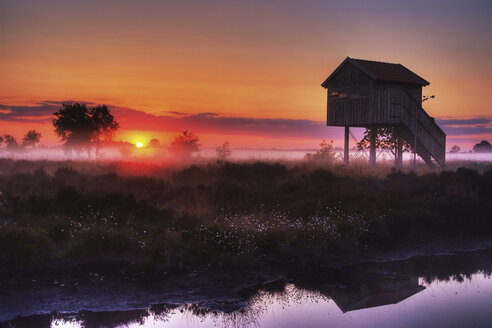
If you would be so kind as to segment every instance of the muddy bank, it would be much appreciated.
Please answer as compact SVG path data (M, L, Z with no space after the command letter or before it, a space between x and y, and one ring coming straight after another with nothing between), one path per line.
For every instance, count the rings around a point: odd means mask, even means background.
M168 278L150 281L134 281L126 279L108 279L104 274L95 272L82 279L74 279L46 280L38 281L34 279L29 282L10 281L1 285L0 290L0 323L18 317L25 317L33 315L49 314L54 312L67 313L77 313L83 310L100 312L145 309L158 304L178 305L192 303L198 303L208 309L226 312L236 311L245 306L244 301L245 291L258 289L272 282L284 279L286 274L268 267L249 271L230 271L225 273L206 271L194 272L180 276L175 275Z

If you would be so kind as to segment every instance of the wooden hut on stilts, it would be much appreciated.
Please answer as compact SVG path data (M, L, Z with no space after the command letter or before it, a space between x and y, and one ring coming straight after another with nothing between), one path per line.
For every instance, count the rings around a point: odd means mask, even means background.
M422 87L429 85L427 81L400 64L364 60L347 57L321 85L327 89L327 126L345 126L344 143L344 161L348 166L349 160L349 127L363 127L370 130L370 165L375 168L376 162L376 129L383 127L394 127L395 133L412 146L414 153L414 166L417 154L431 167L438 165L445 168L445 149L446 135L438 126L433 118L428 115L422 107ZM401 143L396 146L395 153L397 166L402 166L402 147Z

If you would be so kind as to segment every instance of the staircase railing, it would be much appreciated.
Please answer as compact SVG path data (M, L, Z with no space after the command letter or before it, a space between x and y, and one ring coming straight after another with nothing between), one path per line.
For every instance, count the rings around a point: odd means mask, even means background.
M399 115L401 122L413 135L417 140L417 153L427 152L431 156L443 167L445 166L445 149L446 135L435 122L433 118L429 116L417 101L412 96L402 89L396 88L391 90L392 98L392 105L398 107L399 111ZM406 140L413 145L415 141L411 140ZM426 149L419 149L419 146L424 148Z

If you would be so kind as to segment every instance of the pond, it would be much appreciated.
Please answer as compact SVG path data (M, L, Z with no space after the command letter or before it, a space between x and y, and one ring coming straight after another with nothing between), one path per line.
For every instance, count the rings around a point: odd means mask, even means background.
M72 292L69 298L66 293L49 307L35 307L43 302L37 293L31 296L39 301L26 301L27 312L18 310L21 315L1 323L1 327L265 327L492 327L492 280L490 276L492 265L492 250L430 256L419 256L404 260L388 262L371 262L313 272L299 272L266 281L258 286L250 286L233 291L217 288L199 290L189 285L180 288L188 289L181 295L175 291L165 295L154 288L147 291L149 305L143 308L147 294L140 289L136 292L130 287L118 286L128 291L115 295L108 286L102 288L109 292L103 296L84 291ZM19 306L14 299L10 304L9 312L12 316ZM43 291L46 296L44 303L54 299ZM20 290L22 298L26 299L26 294ZM191 275L190 280L200 280ZM155 295L164 295L161 299Z

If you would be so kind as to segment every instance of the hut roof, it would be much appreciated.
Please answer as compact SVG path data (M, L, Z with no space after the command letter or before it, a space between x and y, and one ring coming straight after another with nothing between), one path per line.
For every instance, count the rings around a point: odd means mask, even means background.
M322 84L323 87L328 88L328 82L342 67L348 63L352 64L361 70L375 80L380 81L385 81L402 83L415 84L423 86L429 85L430 83L421 77L414 73L404 66L400 64L382 62L357 59L347 57L327 79Z

